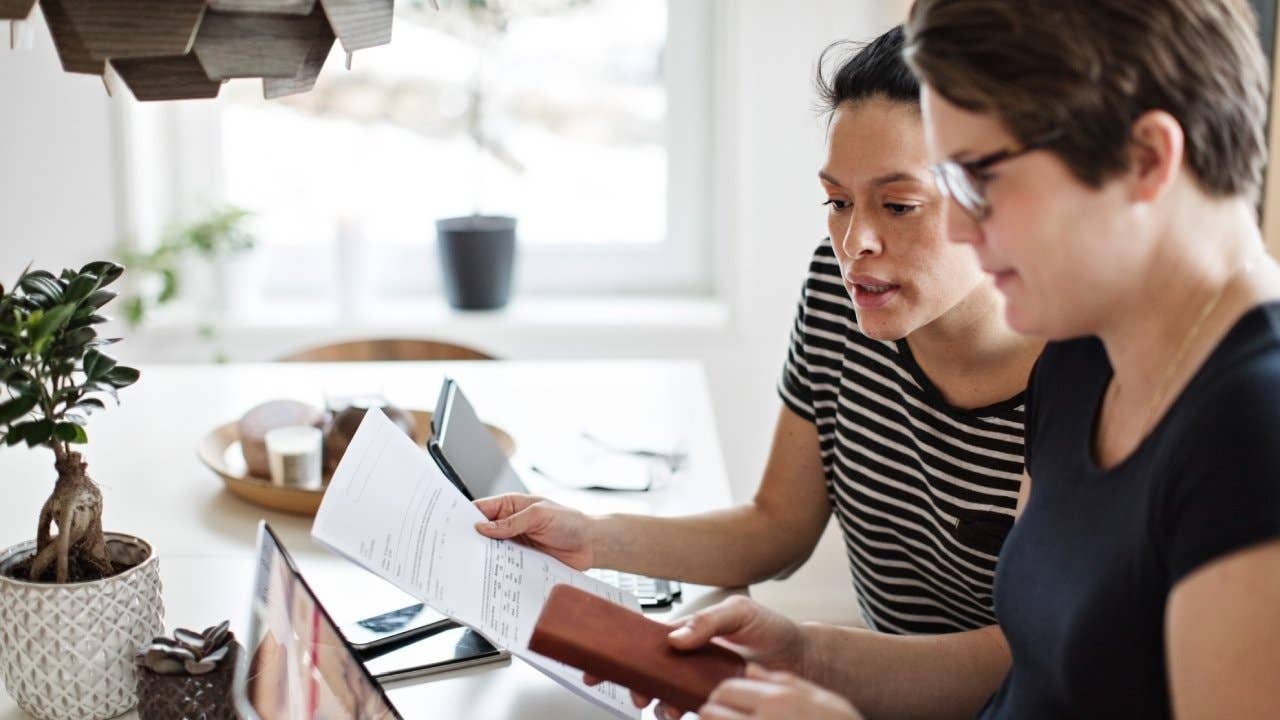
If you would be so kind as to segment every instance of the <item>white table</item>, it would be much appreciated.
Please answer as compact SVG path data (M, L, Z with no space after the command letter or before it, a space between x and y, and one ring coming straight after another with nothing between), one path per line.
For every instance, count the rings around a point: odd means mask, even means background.
M224 491L219 479L199 463L194 452L199 440L213 426L232 420L265 398L294 398L323 405L323 394L382 393L401 408L432 409L443 375L454 376L483 419L508 431L518 443L517 460L537 461L539 439L589 430L603 438L635 446L669 447L682 442L689 452L689 464L664 489L641 493L571 491L531 477L532 491L591 512L627 511L671 515L727 506L731 500L703 371L693 362L618 361L319 364L142 367L142 381L121 393L122 405L97 414L88 428L91 440L86 452L90 473L103 489L105 529L139 535L156 547L164 589L167 627L201 628L229 617L242 635L247 621L257 522L265 517L298 561L304 573L340 624L359 618L371 596L390 609L412 601L389 585L318 547L309 537L310 520L253 507ZM390 697L406 717L560 718L609 716L568 692L516 658L507 666L489 666L390 687ZM56 477L49 450L0 449L0 548L32 538L39 510ZM685 585L683 601L659 619L684 614L722 599L729 591ZM0 720L25 717L5 692L0 692Z

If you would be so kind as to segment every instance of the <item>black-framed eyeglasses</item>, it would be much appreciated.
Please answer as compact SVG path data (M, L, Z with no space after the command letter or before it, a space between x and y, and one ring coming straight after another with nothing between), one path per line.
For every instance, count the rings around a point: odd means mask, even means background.
M1052 131L1020 147L1003 149L969 161L947 160L932 165L931 169L940 192L946 197L950 197L974 219L978 221L985 220L990 214L990 204L986 196L986 182L983 177L985 172L996 165L1046 147L1062 135L1062 131Z

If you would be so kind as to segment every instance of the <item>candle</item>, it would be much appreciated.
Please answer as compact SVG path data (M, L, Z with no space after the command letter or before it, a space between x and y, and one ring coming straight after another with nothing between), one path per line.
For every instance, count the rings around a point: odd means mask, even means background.
M298 425L275 428L264 434L272 482L277 485L313 489L318 489L322 486L321 459L323 441L321 430L311 426Z

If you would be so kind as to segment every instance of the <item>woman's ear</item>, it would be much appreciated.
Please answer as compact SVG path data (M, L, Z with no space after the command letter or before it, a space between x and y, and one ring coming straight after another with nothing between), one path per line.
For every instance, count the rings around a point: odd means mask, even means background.
M1142 114L1132 125L1128 150L1129 174L1132 185L1131 199L1138 202L1151 202L1162 196L1173 183L1183 164L1185 136L1178 120L1165 111L1153 110Z

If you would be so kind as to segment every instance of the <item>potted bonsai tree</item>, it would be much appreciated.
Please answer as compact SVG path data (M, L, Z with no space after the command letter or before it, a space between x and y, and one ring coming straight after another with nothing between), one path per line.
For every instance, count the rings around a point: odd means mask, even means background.
M136 704L134 658L137 649L163 631L158 569L151 547L139 538L102 531L102 494L88 474L86 461L76 448L88 441L85 425L89 414L105 408L104 399L139 380L139 371L120 365L101 350L116 340L99 338L96 327L107 320L99 313L116 295L105 288L122 276L124 267L108 262L95 262L57 276L45 271L24 271L10 290L0 286L0 437L7 448L22 444L51 451L57 475L51 494L40 511L35 539L0 551L0 677L21 708L40 719L111 718Z

